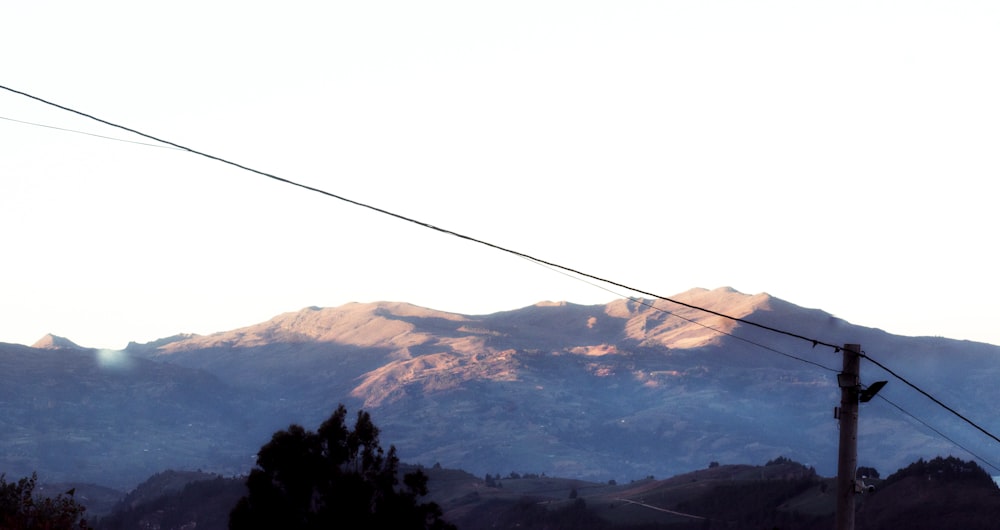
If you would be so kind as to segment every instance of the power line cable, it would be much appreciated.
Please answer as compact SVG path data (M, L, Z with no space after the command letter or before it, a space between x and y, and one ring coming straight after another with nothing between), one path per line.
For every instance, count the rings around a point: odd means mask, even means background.
M28 98L152 140L167 145L260 175L277 181L304 189L446 234L527 259L536 263L658 299L779 334L810 342L813 346L822 345L840 352L841 346L762 324L663 296L548 261L511 249L421 221L314 187L246 166L132 129L6 86L0 84L0 88ZM962 419L999 443L1000 439L956 411L862 352L863 356L871 361L947 410Z
M266 177L284 183L336 199L449 235L527 259L552 267L647 296L664 300L686 307L745 324L812 343L813 346L821 345L834 349L837 353L841 350L839 346L770 326L765 325L659 295L538 258L524 253L421 221L314 187L246 166L132 129L44 99L0 84L0 88L31 99L146 138Z
M980 431L1000 444L1000 438L999 438L968 418L949 406L945 404L930 394L876 360L870 357L866 352L862 351L861 356L867 359L902 382L925 396L941 407Z
M761 324L656 294L551 262L517 251L463 234L449 230L323 190L252 168L144 133L41 98L24 92L0 85L2 89L21 95L40 102L149 139L263 176L333 198L465 240L473 242L530 260L537 263L631 291L717 316L809 342L814 346L822 344L839 352L841 347L784 330ZM892 372L887 368L882 367L937 403L985 433L999 443L1000 439L956 412L914 385Z
M573 276L563 270L536 263L546 267L555 272L585 283L597 288L660 312L696 325L708 330L733 338L774 353L836 373L840 373L840 370L828 367L820 363L790 354L751 340L680 315L674 312L655 306L655 300L651 302L615 291L603 285Z
M617 292L602 285L577 278L593 286L641 304L653 309L721 334L726 335L764 349L838 374L841 370L834 369L813 361L799 357L710 326L658 307L653 303ZM955 415L1000 443L998 438L958 412L896 373L881 363L873 359L862 351L862 356L924 395L949 412ZM999 468L928 424L889 400L883 396L875 394L885 401L955 445L964 450L985 464L999 471ZM572 277L564 270L548 267L557 272Z
M772 352L837 373L841 371L806 359L789 354L756 342L719 329L655 306L655 302L651 302L615 291L599 284L575 277L562 270L549 267L553 271L589 284L595 287L674 317L702 327L711 331L737 339ZM984 464L999 472L1000 468L932 426L926 422L880 394L875 394L878 397L949 442L963 450ZM899 376L884 366L863 353L863 356L927 396L946 409L964 419L965 418L956 412L914 385Z
M904 414L923 425L941 437L965 451L984 464L1000 472L1000 468L971 450L946 435L923 420L914 415L903 408L880 394L875 395Z
M4 120L33 126L69 132L96 137L111 140L128 143L164 149L172 149L177 150L177 148L169 146L136 141L106 136L88 132L49 125L21 120L0 116L0 119Z

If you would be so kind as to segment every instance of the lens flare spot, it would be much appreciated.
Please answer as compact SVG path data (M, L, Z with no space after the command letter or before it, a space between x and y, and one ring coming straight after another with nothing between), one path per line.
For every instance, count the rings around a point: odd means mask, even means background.
M96 352L98 364L102 368L119 370L126 369L131 365L131 361L128 355L122 351L104 349L100 349Z

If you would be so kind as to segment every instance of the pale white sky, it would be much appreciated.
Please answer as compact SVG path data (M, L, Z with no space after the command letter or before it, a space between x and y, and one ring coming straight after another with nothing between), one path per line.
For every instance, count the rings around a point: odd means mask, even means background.
M611 2L147 2L20 2L0 8L1 84L233 161L532 255L667 296L692 288L730 286L747 293L763 292L861 324L905 335L935 335L1000 343L996 187L1000 162L1000 5L994 2ZM307 306L390 300L472 315L514 309L547 299L599 304L620 297L514 257L192 155L17 123L14 119L134 140L134 136L0 90L0 169L0 342L31 343L49 331L87 346L117 348L182 332L208 333L247 325Z

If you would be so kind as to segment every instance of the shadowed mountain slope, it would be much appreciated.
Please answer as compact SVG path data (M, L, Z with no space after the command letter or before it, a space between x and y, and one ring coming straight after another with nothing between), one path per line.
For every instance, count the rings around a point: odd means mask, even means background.
M80 348L42 349L0 343L0 423L0 471L11 477L26 476L36 470L45 482L87 481L122 488L170 465L200 466L213 459L231 462L249 453L228 442L242 436L247 425L243 400L235 390L207 372L111 352Z
M783 454L832 475L836 460L837 428L831 412L840 399L835 376L842 362L838 351L663 300L621 300L605 305L546 303L488 315L460 315L399 303L350 304L335 308L308 308L247 327L205 336L181 335L145 344L132 344L119 355L139 366L133 386L114 386L105 374L81 369L78 361L52 364L49 371L10 379L10 406L30 408L51 427L67 423L76 436L95 438L102 435L73 418L73 400L54 400L51 409L32 404L87 381L86 388L116 396L137 396L142 387L153 396L184 384L188 391L171 399L180 416L211 418L202 444L215 449L198 454L193 443L172 443L182 429L145 429L150 411L136 408L145 398L132 399L130 416L106 408L93 411L100 425L113 424L137 444L153 434L163 447L185 447L192 463L209 471L240 469L271 433L293 422L309 426L323 420L339 403L369 410L387 442L396 445L404 461L466 469L478 474L525 470L601 481L671 475L703 467L708 462L762 462ZM997 346L929 337L902 337L851 324L819 310L802 308L765 294L747 295L725 288L713 290L696 289L674 296L676 300L833 344L860 343L866 352L954 407L998 430L990 404L1000 399L1000 389L989 383L999 375ZM885 401L878 399L861 407L860 464L888 468L957 449ZM974 450L986 448L984 437L866 361L862 366L862 383L891 379L881 394ZM13 346L0 348L15 366L38 355L65 355L71 350L42 350ZM0 446L13 447L43 433L0 434ZM70 464L89 446L66 444L62 453ZM156 383L142 378L170 371L172 379ZM178 455L166 450L162 467L183 467L169 460ZM34 460L41 469L52 469L43 457ZM74 354L94 358L94 350Z

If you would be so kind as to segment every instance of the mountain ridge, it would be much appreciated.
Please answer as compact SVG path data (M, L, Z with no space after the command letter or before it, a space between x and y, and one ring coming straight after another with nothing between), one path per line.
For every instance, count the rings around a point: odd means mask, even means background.
M350 322L362 316L433 318L471 323L487 318L515 314L533 318L538 315L530 312L550 308L603 308L606 316L636 320L628 330L629 338L652 341L677 348L698 347L739 325L732 317L770 326L779 326L774 317L752 318L769 312L784 315L796 311L807 311L831 320L847 323L822 310L806 308L773 296L765 292L747 295L729 286L713 289L693 288L669 298L695 307L680 306L669 301L640 298L614 300L606 304L583 305L565 301L543 301L520 308L479 315L467 315L423 307L403 302L353 302L333 307L310 306L299 310L281 313L263 322L205 335L182 333L145 342L129 342L124 351L147 354L167 354L190 349L216 347L254 347L274 342L333 342L368 347L391 345L395 335L410 331L397 323L373 336L363 333L370 330L357 330L354 336L342 335L345 326L324 325L310 328L306 324L332 319ZM67 338L48 334L30 347L92 349L78 344ZM688 325L694 320L699 321L694 330L686 329L678 334L670 331ZM796 334L808 336L809 332L795 329ZM670 322L671 317L677 317L682 322ZM375 323L386 323L386 319L377 319ZM644 324L655 323L653 330ZM726 316L712 315L708 312L715 312Z
M181 335L130 346L119 354L125 362L114 377L105 373L96 350L79 350L72 366L52 356L47 371L22 369L31 377L8 377L0 392L14 410L31 410L38 430L69 423L73 434L63 443L48 433L46 455L63 455L61 462L87 461L90 445L71 440L108 438L81 423L72 388L85 388L90 404L122 394L136 418L115 416L114 406L89 407L98 425L119 425L130 434L131 458L105 465L115 469L141 464L142 447L155 447L163 459L178 458L208 470L230 473L246 468L246 460L273 432L290 424L315 425L340 403L368 410L404 460L427 465L437 463L485 474L517 469L601 480L675 474L703 467L706 462L756 462L786 455L830 474L835 467L836 425L830 412L840 398L835 376L841 360L837 351L668 301L637 299L590 305L545 302L486 315L460 315L397 302L354 303L336 308L309 307L242 328L205 335ZM975 417L986 417L1000 393L990 382L1000 375L998 346L939 338L903 337L852 324L820 310L803 308L763 293L750 296L729 288L690 290L671 299L832 344L859 343L874 357ZM860 456L886 468L949 451L952 445L878 399L862 408ZM935 425L960 433L954 439L976 451L984 445L952 418L892 381L880 394ZM162 440L144 442L145 422L159 413L156 400L136 401L136 395L172 395L170 422L151 428ZM181 436L186 415L198 416L200 425L212 425L213 438L200 441L197 433L185 432L171 449L173 435ZM28 366L30 356L47 350L0 346L9 366ZM0 448L15 447L23 457L27 430L15 428L0 432ZM214 401L181 399L169 387L189 388L192 395L213 396ZM864 384L887 376L868 364L861 369Z
M331 308L307 307L298 311L282 313L264 322L208 335L179 335L142 344L131 342L126 350L136 351L154 346L158 355L199 348L222 347L255 347L274 342L331 342L364 347L407 346L424 343L427 337L422 335L401 341L400 336L413 332L414 327L402 324L408 319L439 319L468 326L476 322L500 320L509 315L517 315L511 326L551 327L568 323L546 321L546 315L554 309L564 316L568 309L592 313L595 319L599 316L598 307L605 317L635 321L626 329L628 338L653 341L679 348L697 347L710 339L702 336L714 336L732 329L736 324L726 317L711 315L705 320L706 313L696 308L679 306L663 300L621 299L602 305L583 305L566 302L541 302L521 308L482 315L465 315L426 308L402 302L351 303ZM696 288L677 295L672 299L737 318L742 318L779 300L765 293L749 296L728 287L712 290ZM704 320L693 330L669 333L678 328L685 328L693 320ZM670 322L671 315L680 317L681 322ZM653 329L648 329L647 322L656 323Z

